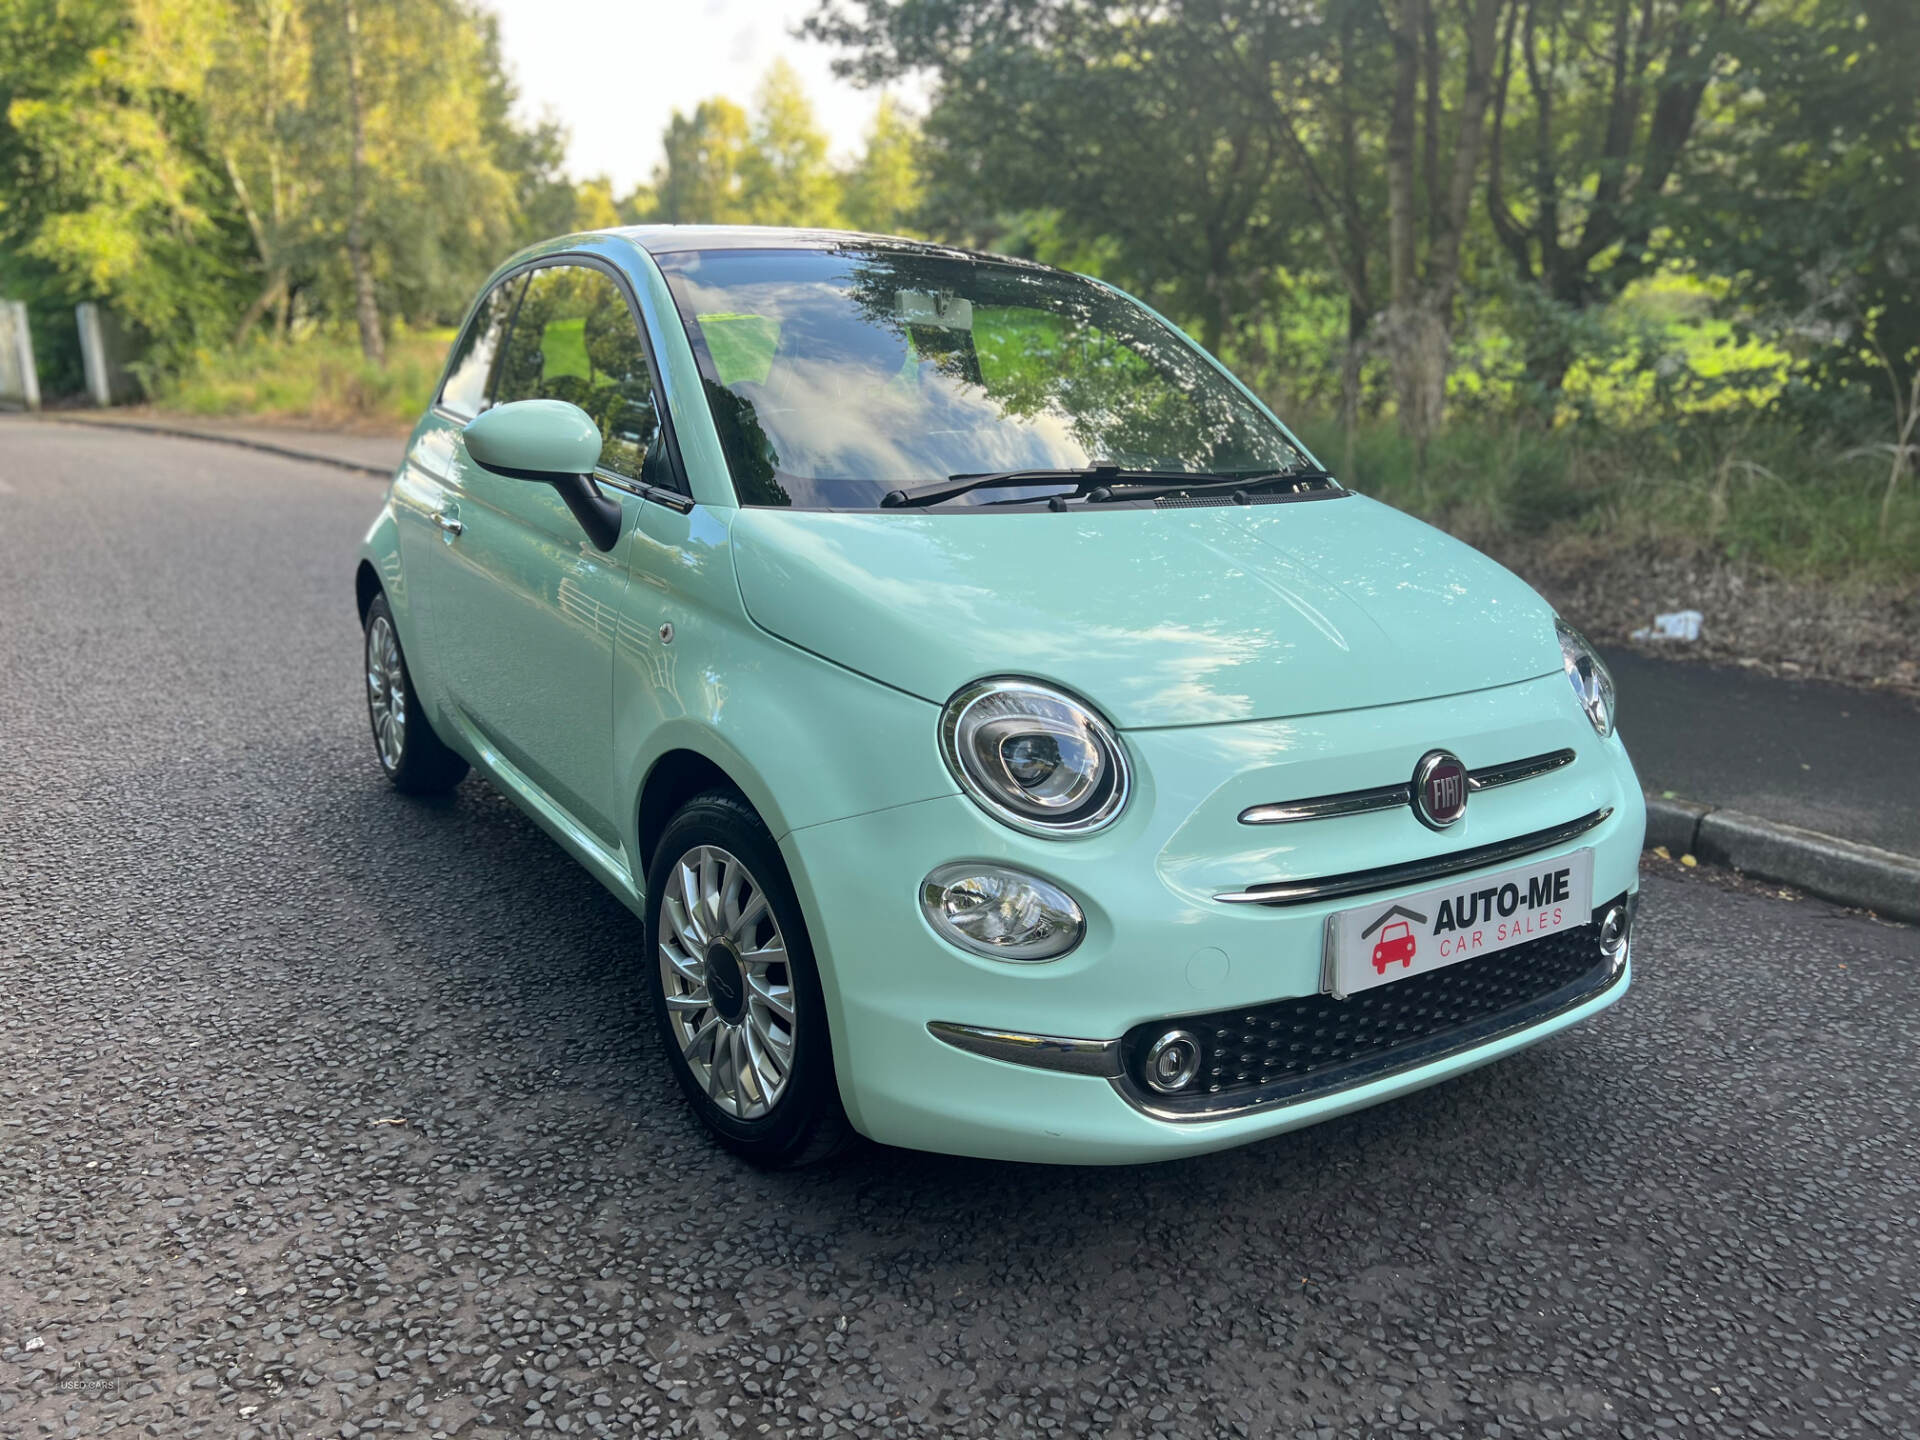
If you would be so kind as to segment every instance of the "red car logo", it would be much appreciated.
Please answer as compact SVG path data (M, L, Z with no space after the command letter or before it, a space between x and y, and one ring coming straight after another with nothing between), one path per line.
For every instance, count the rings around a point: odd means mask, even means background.
M1392 964L1397 962L1409 969L1416 954L1416 941L1406 921L1397 921L1386 926L1373 949L1372 962L1377 974L1385 974Z

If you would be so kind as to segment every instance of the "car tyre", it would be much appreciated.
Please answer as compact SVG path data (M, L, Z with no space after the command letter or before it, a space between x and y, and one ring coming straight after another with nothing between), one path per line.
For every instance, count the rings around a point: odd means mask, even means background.
M801 909L776 843L757 813L737 794L715 790L690 800L674 815L658 843L647 879L646 970L660 1038L671 1070L692 1108L721 1145L754 1164L779 1170L815 1163L842 1151L855 1137L840 1101L821 985Z
M467 760L445 744L433 729L418 699L385 595L376 595L368 609L364 625L363 668L367 690L369 720L377 758L394 787L405 794L440 794L455 787L470 769Z

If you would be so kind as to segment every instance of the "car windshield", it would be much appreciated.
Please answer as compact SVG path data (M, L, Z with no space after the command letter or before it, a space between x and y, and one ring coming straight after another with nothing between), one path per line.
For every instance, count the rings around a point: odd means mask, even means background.
M687 330L740 498L745 505L875 509L890 492L990 472L1105 467L1212 478L1266 475L1310 464L1282 430L1178 333L1133 302L1090 280L1037 266L901 248L859 245L826 250L715 250L666 253L656 256ZM959 507L1041 499L1074 489L1074 480L1057 478L990 484L936 502Z

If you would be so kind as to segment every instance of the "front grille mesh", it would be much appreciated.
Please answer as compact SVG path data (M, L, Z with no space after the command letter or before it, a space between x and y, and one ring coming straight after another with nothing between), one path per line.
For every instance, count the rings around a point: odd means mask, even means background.
M1431 1059L1485 1039L1538 1012L1551 1012L1604 988L1613 972L1599 950L1597 927L1592 923L1505 950L1377 987L1342 1000L1323 994L1137 1026L1126 1034L1122 1053L1130 1090L1157 1108L1201 1113L1233 1100L1278 1101L1354 1085L1382 1072ZM1176 1025L1200 1039L1203 1053L1197 1081L1187 1093L1165 1097L1144 1084L1145 1051L1159 1035Z

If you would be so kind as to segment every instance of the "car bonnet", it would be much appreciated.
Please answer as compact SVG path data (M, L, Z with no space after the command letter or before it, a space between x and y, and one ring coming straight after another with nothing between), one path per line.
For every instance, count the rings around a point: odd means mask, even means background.
M1074 508L1063 512L825 512L746 507L734 516L732 540L743 601L753 621L776 636L888 685L936 702L983 675L1023 675L1080 693L1124 729L1278 718L1397 703L1489 688L1549 673L1561 664L1549 607L1511 572L1436 529L1355 494L1330 499L1244 506Z

